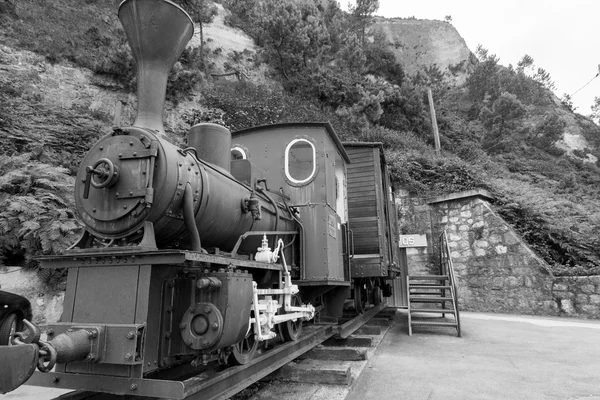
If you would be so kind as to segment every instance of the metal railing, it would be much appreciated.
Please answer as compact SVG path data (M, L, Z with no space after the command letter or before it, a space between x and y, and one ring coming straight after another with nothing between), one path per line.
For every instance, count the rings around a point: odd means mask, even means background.
M460 326L459 309L455 274L452 259L450 253L450 249L447 236L447 232L444 230L440 236L440 275L447 275L450 284L452 297L453 299L455 311L455 317L457 325L457 330L460 337Z

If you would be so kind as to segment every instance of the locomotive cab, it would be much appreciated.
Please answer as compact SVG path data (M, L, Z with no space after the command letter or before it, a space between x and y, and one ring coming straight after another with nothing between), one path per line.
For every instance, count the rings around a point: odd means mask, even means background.
M330 123L285 123L241 130L232 134L232 165L244 161L252 169L245 169L239 179L264 179L271 192L281 193L293 210L301 228L301 248L299 256L292 268L292 280L301 288L302 300L312 302L322 295L329 315L320 316L336 318L341 315L344 300L349 296L350 279L349 270L349 235L346 226L348 219L347 186L347 165L351 161ZM232 167L232 173L237 170Z

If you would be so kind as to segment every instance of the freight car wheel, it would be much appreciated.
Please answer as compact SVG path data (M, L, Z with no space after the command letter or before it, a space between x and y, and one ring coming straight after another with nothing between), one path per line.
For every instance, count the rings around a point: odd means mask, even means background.
M363 284L360 280L356 280L354 286L354 292L353 290L354 298L354 304L357 314L362 314L365 312L366 300L366 294L364 289Z
M258 346L258 341L254 332L254 328L252 326L248 333L242 341L233 346L231 356L232 354L232 363L235 365L242 365L246 364L253 359L256 353Z
M300 337L302 330L302 320L298 319L295 321L288 321L281 324L281 332L283 337L285 341L296 341ZM300 306L302 305L300 296L296 294L292 296L291 301L291 306Z
M380 286L375 286L373 292L373 304L376 306L380 305L383 301L383 297L382 290Z

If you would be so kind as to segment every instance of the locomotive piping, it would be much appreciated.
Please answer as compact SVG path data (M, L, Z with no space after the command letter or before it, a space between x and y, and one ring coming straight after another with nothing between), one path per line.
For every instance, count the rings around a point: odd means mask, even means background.
M302 267L306 259L305 252L305 248L304 243L306 243L306 236L305 229L301 221L297 218L295 214L291 208L284 200L284 203L293 219L294 219L300 228L300 232L302 241L300 243L300 254L301 258L299 263ZM306 279L305 268L301 268L301 278L302 280Z
M192 250L200 252L202 249L201 244L201 240L197 225L196 226L195 219L193 202L193 198L192 187L188 181L184 192L183 203L183 212L184 222L190 237Z
M274 230L278 232L279 221L280 217L280 213L279 209L277 205L272 198L263 187L259 186L258 187L258 182L257 180L256 185L257 191L265 196L266 196L269 201L273 206L275 210L275 225ZM273 248L276 245L279 237L276 234L274 241L274 243ZM266 180L265 182L265 187L266 185Z

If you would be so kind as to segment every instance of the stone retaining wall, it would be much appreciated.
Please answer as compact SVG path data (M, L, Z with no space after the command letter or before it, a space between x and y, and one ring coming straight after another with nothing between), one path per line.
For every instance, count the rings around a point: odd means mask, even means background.
M564 315L588 318L600 318L600 277L554 277L549 270L548 265L531 250L508 224L494 212L489 202L491 198L485 191L470 191L432 200L403 198L399 202L398 208L401 233L428 234L429 247L421 249L413 249L407 252L409 276L437 272L439 237L442 231L446 230L457 279L459 302L462 310L543 315Z
M552 291L553 297L563 314L567 315L591 318L600 318L600 276L580 277L574 276L572 277L557 277L553 283Z

